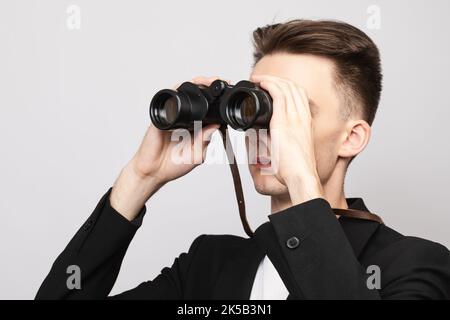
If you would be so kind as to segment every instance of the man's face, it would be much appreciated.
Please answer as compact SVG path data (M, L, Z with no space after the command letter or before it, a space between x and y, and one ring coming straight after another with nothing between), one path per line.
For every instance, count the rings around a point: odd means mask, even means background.
M334 171L345 127L345 121L342 115L342 107L334 81L334 65L331 60L317 56L281 53L264 56L254 67L251 75L269 75L291 80L306 91L310 102L309 104L312 116L313 136L318 174L322 184L326 183ZM281 195L287 193L287 188L273 176L261 171L268 159L264 159L268 153L270 158L270 134L266 142L269 146L268 151L263 151L265 144L263 139L259 139L258 154L262 156L255 163L254 159L250 159L249 169L256 189L259 193L267 195ZM253 143L250 138L247 142L247 150L250 144Z

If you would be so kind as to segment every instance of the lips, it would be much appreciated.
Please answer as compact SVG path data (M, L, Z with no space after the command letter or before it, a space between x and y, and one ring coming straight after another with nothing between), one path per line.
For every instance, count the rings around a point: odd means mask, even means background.
M255 166L259 168L267 168L271 166L271 162L270 158L261 156L258 156L257 159Z

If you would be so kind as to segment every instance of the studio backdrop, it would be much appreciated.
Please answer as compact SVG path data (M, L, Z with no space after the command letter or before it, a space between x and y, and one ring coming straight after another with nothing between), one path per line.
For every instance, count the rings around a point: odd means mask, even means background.
M0 270L0 299L33 298L52 263L90 213L135 151L149 123L148 104L156 91L199 75L216 76L235 81L248 78L252 62L251 32L257 27L294 18L327 19L343 20L360 28L374 40L380 49L384 76L384 87L371 141L367 149L351 164L345 186L347 196L363 197L370 210L382 216L387 225L405 234L419 236L450 246L450 213L448 207L450 175L449 121L450 117L449 89L450 61L450 0L343 1L259 0L218 2L202 0L183 1L29 0L1 0L0 5ZM147 214L125 257L121 272L112 293L121 292L153 278L179 254L187 249L195 237L204 233L245 235L239 220L231 176L227 164L209 164L197 168L190 174L165 186L147 204ZM250 223L253 229L265 221L270 212L269 199L257 194L245 165L240 165ZM215 134L213 144L220 144L220 138Z

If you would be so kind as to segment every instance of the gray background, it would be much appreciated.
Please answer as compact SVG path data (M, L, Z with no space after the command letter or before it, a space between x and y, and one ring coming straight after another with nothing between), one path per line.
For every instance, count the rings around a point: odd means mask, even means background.
M347 196L363 196L370 209L383 217L388 225L403 233L428 238L450 247L448 203L448 185L450 181L448 130L449 117L450 27L450 1L259 1L60 1L33 1L1 0L0 5L0 205L1 220L0 243L0 298L32 298L56 257L91 212L99 199L114 181L121 168L134 153L149 122L147 110L149 101L156 90L199 75L218 75L234 81L248 77L251 61L250 33L258 26L293 18L330 18L344 20L361 28L375 40L381 51L385 78L383 95L370 146L352 165L346 184ZM127 254L113 293L133 287L142 281L154 278L164 266L171 265L175 256L187 249L194 238L201 233L226 233L244 235L239 221L228 167L224 165L208 165L197 169L189 175L166 186L148 204L148 213ZM269 200L255 193L248 171L242 166L249 218L254 228L267 219L269 212ZM81 30L68 30L66 8L72 4L81 7ZM372 30L367 27L367 8L374 4L381 8L381 28Z

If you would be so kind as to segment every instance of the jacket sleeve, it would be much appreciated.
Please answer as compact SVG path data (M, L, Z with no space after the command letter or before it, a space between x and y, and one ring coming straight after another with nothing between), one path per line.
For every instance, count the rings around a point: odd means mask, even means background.
M407 237L378 252L384 259L373 259L384 262L380 267L381 275L381 288L371 290L367 284L369 276L358 260L339 222L327 201L323 199L315 199L269 216L283 255L294 277L300 293L307 299L450 299L450 252L443 246L433 242L417 238ZM299 239L298 246L288 245L288 241L293 237Z
M381 299L377 290L370 290L366 284L367 275L357 259L351 246L344 233L329 204L325 199L317 198L289 208L278 213L268 216L273 227L283 255L294 277L299 292L307 299ZM299 241L292 241L295 237Z
M101 199L91 215L78 231L54 263L50 271L38 291L35 299L103 299L107 298L115 282L127 249L137 230L140 226L145 213L145 206L134 221L129 221L111 207L109 201L110 189ZM200 236L192 245L188 254L183 253L176 259L171 268L164 268L159 276L155 280L144 283L136 288L113 297L117 299L124 298L142 299L147 298L177 298L181 297L184 277L190 264L191 257L202 237ZM79 287L74 287L71 283L75 274L73 270L74 265L79 272Z

